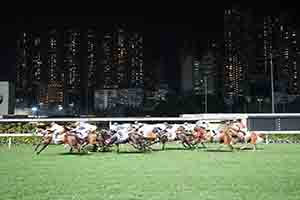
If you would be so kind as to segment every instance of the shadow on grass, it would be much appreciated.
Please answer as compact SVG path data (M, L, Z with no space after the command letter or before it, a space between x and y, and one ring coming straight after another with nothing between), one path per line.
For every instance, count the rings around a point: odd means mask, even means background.
M232 151L228 149L229 150L225 149L207 149L203 151L208 152L234 152Z
M196 148L191 148L177 147L165 147L165 149L163 150L162 149L158 149L158 151L176 151L176 150L179 151L190 151L195 149Z
M253 151L253 148L251 147L248 147L244 148L236 148L240 151ZM265 149L261 147L258 148L257 146L256 151L261 151Z
M122 151L118 152L115 153L119 154L147 154L152 152L150 151Z
M103 151L101 150L94 153L111 153L115 151L113 150L107 150Z
M58 155L64 156L68 155L72 155L75 156L73 155L78 156L89 156L93 154L93 153L97 153L95 152L88 153L86 152L65 152L61 153L58 153Z
M243 148L241 149L240 147L236 147L235 146L234 151L233 151L229 149L204 149L204 151L209 152L229 152L240 151L238 152L243 151L252 151L254 150L250 147ZM264 148L256 148L256 151L260 151L264 150Z

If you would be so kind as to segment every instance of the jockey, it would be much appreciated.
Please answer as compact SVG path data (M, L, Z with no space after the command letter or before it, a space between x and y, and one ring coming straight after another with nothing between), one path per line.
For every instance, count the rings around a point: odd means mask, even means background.
M243 141L245 140L245 138L246 134L247 136L247 130L245 125L243 124L241 119L238 119L233 123L232 128L235 132L236 136L240 138L242 142Z
M119 130L118 130L116 134L118 138L119 141L124 141L128 139L129 135L129 133L127 128L123 128Z
M144 135L139 132L141 132L141 128L142 129L146 126L148 126L148 124L144 123L138 123L137 121L133 124L132 124L129 131L132 132L134 132L141 135Z
M190 123L185 122L183 126L184 127L186 131L191 132L193 132L194 126L193 124L188 124Z
M169 140L175 140L177 136L178 129L179 127L183 127L184 126L177 124L175 124L171 126L166 129L167 135Z
M246 120L245 118L244 123L242 119L238 119L237 121L238 125L240 128L240 132L242 132L245 136L247 132Z
M129 137L129 133L135 130L134 128L133 130L133 124L123 124L119 125L116 123L115 123L110 127L110 131L112 131L114 133L111 138L108 139L104 142L108 145L112 144L116 142L118 143L122 143L128 139Z
M199 120L196 124L195 128L194 129L195 133L194 131L194 135L197 139L201 140L204 139L207 129L208 125L207 126L206 122L202 122L202 124Z
M88 136L89 133L96 131L97 128L98 127L85 122L78 122L76 123L77 127L74 129L72 129L72 132L75 132L79 138L83 140L84 139Z
M53 139L54 143L58 143L59 137L58 139L59 134L63 133L64 131L64 127L60 125L56 124L58 123L53 122L49 125L51 126L47 129L45 130L53 132Z
M156 126L157 125L150 124L146 124L148 125L145 125L140 128L139 127L138 133L144 137L147 138L156 138L156 134L160 133L161 129L162 130L161 128Z
M117 124L119 123L114 122L116 123L114 123L109 127L110 129L110 131L114 132L118 132L116 131L118 130L120 125Z

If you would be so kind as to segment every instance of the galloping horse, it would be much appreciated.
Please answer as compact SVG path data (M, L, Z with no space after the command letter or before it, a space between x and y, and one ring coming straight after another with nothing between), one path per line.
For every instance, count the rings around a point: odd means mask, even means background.
M69 134L67 131L67 129L64 129L64 131L58 135L58 139L54 141L56 145L57 144L63 144L68 145L71 147L70 152L72 152L74 147L79 153L80 151L80 144L77 138L74 134ZM43 135L41 140L40 143L38 143L34 150L37 154L40 154L47 146L53 142L53 138L54 134L53 131L49 130L41 132ZM41 145L43 145L41 149L39 150L38 150Z
M119 152L119 145L128 143L138 150L145 151L147 148L146 141L144 137L140 134L138 133L136 129L132 127L128 127L128 128L121 129L116 131L117 132L112 133L110 138L106 139L105 142L104 148L107 147L111 147L109 146L116 145L117 147L117 152Z
M245 145L240 148L241 150L246 148L250 142L250 144L251 144L253 152L254 151L256 151L257 147L256 145L262 143L264 140L265 135L264 137L264 135L258 132L248 132L245 136Z
M233 121L229 121L224 124L223 123L219 129L219 132L212 136L212 141L226 145L232 150L234 150L233 144L234 145L240 143L245 144L240 149L242 150L246 148L248 143L250 143L251 144L254 151L256 150L256 144L263 142L264 135L263 137L263 135L256 132L249 132L242 130L238 127L236 125L238 124L231 122Z

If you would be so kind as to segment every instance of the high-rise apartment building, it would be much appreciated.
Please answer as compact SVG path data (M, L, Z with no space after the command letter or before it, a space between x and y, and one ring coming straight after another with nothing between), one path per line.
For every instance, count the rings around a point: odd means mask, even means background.
M46 30L20 34L17 51L18 54L16 66L17 71L16 78L16 93L18 98L18 102L25 104L29 107L38 105L42 105L49 108L54 106L61 105L65 108L82 108L81 113L88 113L93 111L94 99L94 93L96 89L143 89L144 85L143 40L142 35L138 33L125 31L125 29L118 29L102 35L93 28L79 29L70 27L65 29L58 29L54 28ZM138 105L133 102L133 97L128 105ZM135 93L130 90L130 94Z
M30 52L31 46L30 42L31 40L30 36L27 32L24 32L20 33L19 38L17 42L17 50L16 71L16 85L15 83L16 91L16 106L29 106L27 105L31 102L28 102L28 96L27 89L29 84L29 80L28 75L30 70L31 62L30 64L31 58Z
M47 46L46 65L47 81L46 79L47 86L47 90L46 101L42 103L46 105L56 105L63 104L64 100L63 95L63 70L60 61L60 51L59 47L60 33L55 29L49 31L47 39Z
M64 101L65 106L73 105L75 108L79 108L81 105L81 75L80 71L81 61L80 46L81 48L81 34L80 30L70 28L65 30L63 34L63 57L64 79L64 90L65 92L64 97L65 103Z
M193 67L193 90L194 94L199 95L206 95L204 94L212 95L216 95L217 73L217 65L216 58L213 54L212 51L208 50L204 55L202 55L201 59L194 58Z
M250 67L254 65L253 61L255 60L253 56L254 49L253 42L252 24L252 20L251 15L247 12L237 8L230 9L226 9L224 17L224 44L225 48L224 55L224 66L223 70L224 86L224 96L229 98L243 96L245 93L245 80L247 80L247 72Z
M102 78L103 81L102 88L113 88L117 89L124 88L139 88L143 87L144 83L143 54L143 39L141 35L137 33L127 32L123 29L119 28L116 32L107 33L104 35L103 44L102 42L103 52L102 67L104 72Z
M130 65L129 67L130 71L129 80L130 81L129 86L131 88L143 88L144 86L144 76L143 49L143 39L141 35L137 33L133 33L131 37L129 43L129 50L130 56L129 54L130 59L129 61Z
M278 17L273 17L269 16L264 18L264 50L265 72L269 72L271 68L271 62L273 65L275 81L277 90L281 89L280 93L281 92L288 94L300 94L299 77L299 70L297 67L297 35L296 30L290 22L288 17L282 15Z
M87 34L87 69L88 69L87 73L88 77L87 80L88 84L88 88L95 88L96 86L96 80L97 60L97 38L95 30L91 29L88 29Z

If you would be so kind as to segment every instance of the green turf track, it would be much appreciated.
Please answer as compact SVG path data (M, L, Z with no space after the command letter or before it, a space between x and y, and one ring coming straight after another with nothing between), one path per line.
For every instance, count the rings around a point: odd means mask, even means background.
M237 152L206 152L202 150L196 151L179 150L174 147L166 151L156 151L149 153L131 153L135 151L130 148L122 147L123 153L110 152L106 153L94 153L87 155L66 154L66 150L61 146L51 146L39 156L32 154L32 146L22 146L14 147L10 150L4 146L0 146L0 200L16 200L47 200L95 200L107 199L120 200L135 200L139 199L148 200L152 199L159 200L235 200L239 199L244 200L300 200L300 145L269 144L263 146L256 152L249 151Z

